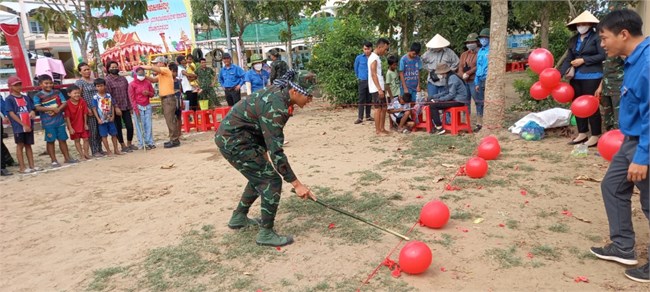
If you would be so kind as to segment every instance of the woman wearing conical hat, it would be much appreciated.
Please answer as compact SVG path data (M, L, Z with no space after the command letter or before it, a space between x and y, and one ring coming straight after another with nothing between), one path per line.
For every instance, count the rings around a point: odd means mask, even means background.
M560 70L564 75L566 79L570 79L570 83L575 92L574 98L584 95L594 95L600 83L603 76L603 62L607 56L605 51L600 45L600 37L594 28L600 21L589 12L585 11L566 25L569 29L578 32L569 40L568 47L568 54ZM579 135L567 144L572 145L583 143L589 147L597 147L598 139L602 132L602 120L600 111L596 111L593 115L587 118L580 118L576 117L578 131Z
M459 59L455 52L449 48L450 42L437 33L426 45L428 49L421 57L424 67L429 73L427 80L427 92L429 97L431 97L443 89L446 83L446 80L440 80L434 72L436 68L439 64L447 64L452 71L456 71L459 64Z

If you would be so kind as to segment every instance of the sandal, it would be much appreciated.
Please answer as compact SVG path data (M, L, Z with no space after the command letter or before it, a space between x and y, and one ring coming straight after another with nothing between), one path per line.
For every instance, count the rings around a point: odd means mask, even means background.
M52 168L57 168L61 166L58 162L54 161L56 162L52 162L51 165Z
M22 171L18 171L19 173L24 174L29 174L33 172L34 172L34 170L30 168L26 168L26 169Z
M70 164L74 164L79 162L79 160L72 158L74 159L67 160L69 161L65 161L65 163Z
M32 170L32 172L42 171L43 169L39 167L34 167Z

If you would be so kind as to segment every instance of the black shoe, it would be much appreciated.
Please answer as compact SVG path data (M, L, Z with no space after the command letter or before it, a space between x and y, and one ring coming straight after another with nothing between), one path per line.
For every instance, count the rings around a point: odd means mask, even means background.
M134 151L129 147L123 146L125 147L121 147L121 151L124 153L130 153Z
M357 119L354 123L355 124L361 124L362 122L362 120L361 119Z
M601 259L613 261L626 265L636 265L638 262L634 250L628 251L622 251L617 248L612 244L609 244L603 247L592 247L590 250L592 254Z
M584 143L588 141L588 137L585 137L584 139L577 141L575 141L573 140L567 143L569 145L575 145Z
M370 117L368 117L367 116L366 121L374 121L374 118Z
M180 146L180 141L177 140L175 141L166 142L164 145L164 148L172 148Z
M1 169L0 172L0 176L9 176L14 174L10 172L6 169Z
M167 141L169 142L164 142L163 147L165 148L169 148L173 147L172 145L172 141Z
M482 125L478 124L477 124L475 128L474 127L473 132L478 132L482 129Z
M646 264L640 267L626 270L625 272L625 276L632 280L643 283L650 283L650 263L646 263Z

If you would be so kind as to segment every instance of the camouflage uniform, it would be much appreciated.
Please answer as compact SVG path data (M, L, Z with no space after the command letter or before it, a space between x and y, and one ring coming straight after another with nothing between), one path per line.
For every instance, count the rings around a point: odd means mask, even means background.
M283 76L288 70L288 66L287 63L279 59L279 56L278 59L277 59L271 63L270 83L271 82L272 84L274 80L279 78Z
M624 60L620 57L615 57L613 58L608 58L604 61L603 68L604 75L602 80L601 106L605 124L607 130L612 129L618 129L618 120L620 97L620 90L623 78Z
M292 182L297 179L288 162L287 156L283 152L284 137L283 129L289 118L288 109L290 102L288 90L281 90L275 86L270 87L254 92L250 97L235 104L222 122L215 137L215 142L225 159L249 180L239 203L236 212L247 214L251 205L261 194L261 216L263 228L272 228L279 203L282 183L281 175L288 182ZM267 150L270 154L270 163L265 156Z

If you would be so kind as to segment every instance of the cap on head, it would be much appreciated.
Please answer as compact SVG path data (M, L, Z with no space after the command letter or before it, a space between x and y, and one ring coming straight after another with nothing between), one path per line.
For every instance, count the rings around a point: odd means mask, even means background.
M257 63L265 62L259 54L253 54L250 59L249 67Z
M9 86L13 86L20 83L22 84L22 83L21 79L14 75L15 76L10 76L8 79L8 84Z
M222 58L223 59L232 59L231 55L228 53L223 53Z
M490 30L489 28L485 28L481 30L478 36L479 37L485 37L489 38L490 36Z
M465 43L472 42L477 42L478 34L474 33L470 33L467 37Z
M269 53L271 56L278 57L279 55L279 51L275 49L273 49L269 51Z

